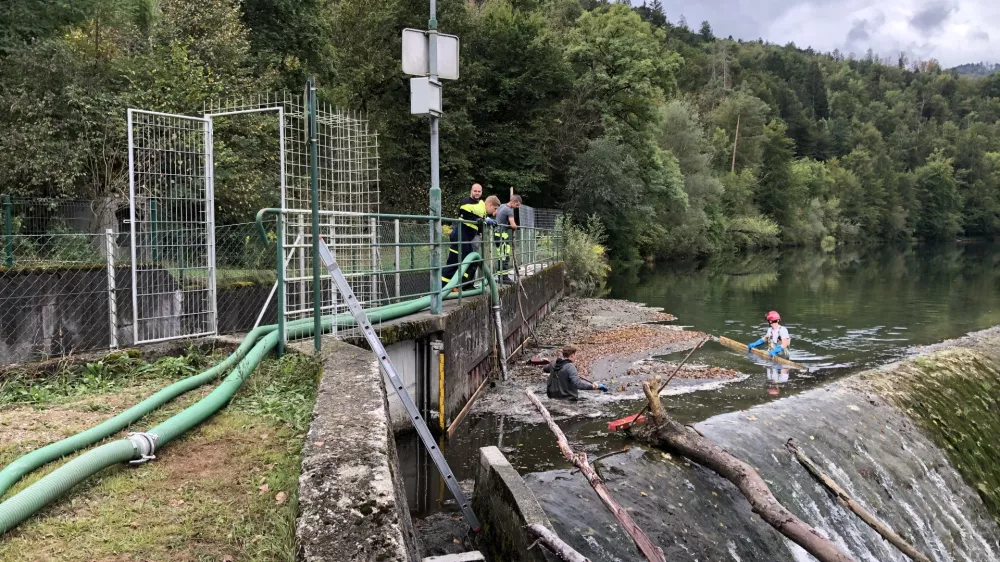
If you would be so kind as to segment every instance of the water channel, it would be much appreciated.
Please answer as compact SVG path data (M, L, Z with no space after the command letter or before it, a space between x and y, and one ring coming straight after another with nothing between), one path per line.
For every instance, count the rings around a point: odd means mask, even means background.
M670 397L665 404L679 421L691 423L789 396L829 383L847 375L904 357L916 348L1000 324L1000 244L958 243L949 245L900 248L846 249L828 254L801 249L616 271L610 281L610 296L658 306L677 316L676 324L746 342L763 336L765 312L778 309L792 335L791 358L810 367L809 373L790 372L776 384L767 380L765 367L748 362L747 358L710 342L691 362L737 369L751 376L718 389ZM469 417L455 436L442 446L459 480L473 479L478 447L497 444L521 474L567 468L547 428L489 415ZM450 507L434 468L413 436L396 440L412 513L417 517ZM628 440L607 430L607 419L568 419L559 423L574 446L587 448L597 454L621 448ZM619 410L624 415L634 410L637 402L623 402Z

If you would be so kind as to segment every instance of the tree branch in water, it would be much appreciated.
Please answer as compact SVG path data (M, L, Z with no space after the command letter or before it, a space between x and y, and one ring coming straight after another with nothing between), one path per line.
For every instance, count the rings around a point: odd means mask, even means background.
M897 534L887 525L855 501L830 477L821 470L804 452L799 449L793 439L789 439L786 444L786 448L795 456L798 461L814 478L835 495L839 503L854 513L886 540L892 544L905 555L915 562L931 562L931 560Z
M529 533L533 536L542 544L561 559L567 562L590 562L590 560L579 553L559 538L557 534L540 524L536 523L528 526Z
M682 425L668 416L663 409L656 391L659 387L660 377L655 378L643 384L643 390L649 403L652 419L649 425L648 438L657 447L674 451L715 472L735 485L749 502L754 512L780 533L800 546L821 562L855 562L851 557L785 508L774 496L767 485L754 468L729 453L708 439L688 430Z
M632 519L628 512L615 500L610 491L589 463L586 454L574 454L564 434L552 418L550 414L531 390L525 389L525 393L545 420L548 426L555 436L559 447L564 457L576 466L586 478L597 494L633 540L640 551L650 562L665 562L665 557L662 550L651 542L649 538L645 533Z

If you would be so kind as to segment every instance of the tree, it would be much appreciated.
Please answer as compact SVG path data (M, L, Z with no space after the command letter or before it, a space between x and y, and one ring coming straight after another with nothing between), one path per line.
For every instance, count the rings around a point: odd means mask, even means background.
M658 101L673 92L676 86L675 75L682 60L677 54L663 49L664 34L661 30L654 30L634 12L622 5L612 6L583 14L568 37L567 56L573 65L577 76L576 87L592 110L613 121L610 125L621 124L639 130L652 122Z
M936 153L927 164L914 170L914 181L920 207L915 234L920 237L931 240L941 240L955 237L961 230L961 206L952 161L943 157L940 153Z
M645 189L637 161L629 154L625 146L608 138L600 138L590 142L586 151L579 157L571 170L567 188L571 213L579 223L585 222L589 216L596 216L604 227L608 237L608 244L611 254L622 261L639 257L637 242L643 226L653 223L643 209L648 209L649 202L642 199Z
M714 37L710 23L707 21L703 21L700 27L699 35L703 41L708 42L714 40Z
M793 141L786 135L786 125L779 120L771 120L764 128L761 143L760 181L755 198L756 205L767 215L783 226L789 225L791 221L791 212L803 199L800 186L793 182L791 165L793 160L795 146Z

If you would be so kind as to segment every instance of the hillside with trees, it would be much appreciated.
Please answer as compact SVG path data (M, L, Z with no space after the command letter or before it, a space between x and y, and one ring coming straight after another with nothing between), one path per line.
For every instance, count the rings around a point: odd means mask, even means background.
M669 22L656 2L640 8L583 0L442 0L437 4L440 29L462 37L461 80L446 83L441 148L446 214L473 180L502 195L512 186L533 206L565 209L581 222L595 218L604 226L611 256L621 260L672 258L787 244L823 246L1000 235L1000 74L969 78L930 61L884 61L871 52L859 57L715 37L708 21L695 30ZM210 99L286 89L298 93L306 76L315 76L327 101L367 114L380 133L382 209L425 213L429 164L427 119L409 116L409 85L400 68L400 29L427 27L425 0L83 0L69 3L46 0L21 0L0 6L0 185L3 191L29 197L76 198L127 193L125 111L128 106L197 115ZM248 162L228 180L258 193L271 189ZM230 215L246 214L268 197L257 193L231 205Z

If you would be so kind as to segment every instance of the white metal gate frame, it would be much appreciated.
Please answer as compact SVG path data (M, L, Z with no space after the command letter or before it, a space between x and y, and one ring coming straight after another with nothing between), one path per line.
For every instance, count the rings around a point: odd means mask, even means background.
M150 343L188 337L211 335L217 333L217 305L215 259L214 188L214 179L212 141L212 120L206 117L198 117L143 110L129 109L127 113L128 144L129 156L130 230L133 324L133 344ZM136 205L137 190L136 179L136 147L134 135L135 115L146 115L156 118L171 119L201 123L203 131L202 152L203 159L202 176L204 180L204 190L206 251L205 268L207 272L207 281L205 289L209 296L209 310L197 312L207 315L207 329L186 334L182 321L178 333L149 337L144 336L141 322L156 319L140 318L140 297L139 272ZM185 291L182 284L178 291ZM150 331L156 333L155 329Z
M218 316L216 274L214 200L214 156L213 143L214 118L237 115L276 112L278 117L280 182L280 207L287 218L296 214L312 212L307 209L288 208L288 178L296 173L287 156L289 135L297 130L294 126L286 133L286 126L292 126L285 106L295 108L295 100L286 96L258 98L256 102L239 103L227 106L220 104L206 109L200 117L133 109L128 110L129 172L130 180L130 231L131 237L133 326L135 343L148 343L173 339L218 334ZM206 220L208 231L208 288L211 292L210 329L191 333L181 333L151 338L141 338L138 282L136 194L136 181L134 129L135 114L149 115L204 123L205 135L204 148L206 165L204 172L206 187ZM284 220L280 235L285 243L286 249L296 253L298 278L286 276L286 285L298 284L297 301L312 296L306 287L312 282L311 275L305 275L313 258L307 251L312 245L306 241L305 222L299 225L298 237L293 241L289 239L289 220ZM370 226L371 233L338 233L337 230L345 228L349 230L370 225L338 225L333 221L321 225L320 231L332 239L342 236L367 240L376 236L377 225ZM352 154L372 147L368 146L334 146L334 134L320 135L323 152L319 158L331 159L335 150L346 150ZM321 282L330 301L321 304L324 314L334 313L344 304L337 302L337 293L328 274L322 274ZM320 108L328 120L320 119L322 125L329 127L337 125L327 120L362 122L358 116L341 114L325 106ZM337 170L344 176L335 180L330 175L333 170L327 170L326 182L345 182L353 185L358 179L352 176L368 173L367 169ZM299 302L301 310L289 310L289 290L285 290L283 302L278 303L278 313L290 317L311 312ZM364 261L371 260L370 270L379 260L376 247ZM375 175L374 180L377 186L377 133L374 142ZM371 287L372 298L377 298L376 276L372 275ZM321 187L323 198L338 196L327 188ZM358 134L369 135L366 121L362 131L359 127ZM366 211L377 210L377 188L375 208ZM296 208L303 202L296 199ZM334 210L324 208L320 201L322 211ZM263 318L263 309L257 323ZM370 221L361 219L364 224Z

